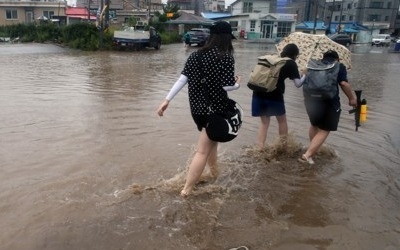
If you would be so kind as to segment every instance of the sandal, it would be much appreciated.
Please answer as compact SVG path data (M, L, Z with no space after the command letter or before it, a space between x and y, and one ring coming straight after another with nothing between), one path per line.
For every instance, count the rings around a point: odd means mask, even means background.
M312 158L312 157L307 158L304 153L301 157L301 158L298 159L299 162L304 163L311 165L315 164L315 163Z

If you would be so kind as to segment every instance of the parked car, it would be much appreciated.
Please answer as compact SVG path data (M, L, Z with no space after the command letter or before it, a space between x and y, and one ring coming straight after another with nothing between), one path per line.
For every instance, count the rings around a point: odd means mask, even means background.
M384 46L388 47L390 45L392 37L388 34L380 34L375 36L372 39L371 46L375 46L373 45L380 46Z
M352 39L349 35L345 34L334 34L328 37L335 42L345 46L347 47L351 45L352 43Z
M189 31L190 37L191 35L189 46L193 44L195 44L198 46L203 46L206 42L210 35L210 30L205 28L193 28Z

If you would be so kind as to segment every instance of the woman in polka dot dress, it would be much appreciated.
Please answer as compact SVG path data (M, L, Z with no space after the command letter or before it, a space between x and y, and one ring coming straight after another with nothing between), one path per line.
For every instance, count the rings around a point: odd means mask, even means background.
M239 88L239 77L234 75L234 63L232 40L234 38L230 24L224 21L217 21L210 27L210 36L206 44L200 49L192 53L187 60L179 78L172 87L166 98L159 107L157 112L159 116L163 116L164 112L167 108L169 103L184 86L188 84L189 103L192 117L200 133L195 154L190 164L184 188L180 193L182 197L186 197L190 195L195 185L199 180L201 175L204 170L207 163L214 178L218 176L217 163L217 151L218 143L209 139L206 133L205 129L207 122L208 105L205 96L204 87L200 81L204 76L206 79L206 86L211 107L214 112L225 112L228 107L228 96L227 91L234 90Z

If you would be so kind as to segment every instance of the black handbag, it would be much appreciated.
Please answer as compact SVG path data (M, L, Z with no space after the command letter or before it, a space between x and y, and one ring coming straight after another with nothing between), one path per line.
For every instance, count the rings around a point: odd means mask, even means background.
M227 110L223 113L217 113L212 110L211 105L208 94L206 83L206 79L204 76L202 69L202 64L200 55L199 54L198 59L201 70L200 71L202 76L201 83L204 89L205 97L209 112L208 111L208 116L206 128L206 133L210 140L220 142L227 142L233 140L238 134L240 128L242 124L242 117L243 113L242 109L238 103L231 99L228 99L228 106Z

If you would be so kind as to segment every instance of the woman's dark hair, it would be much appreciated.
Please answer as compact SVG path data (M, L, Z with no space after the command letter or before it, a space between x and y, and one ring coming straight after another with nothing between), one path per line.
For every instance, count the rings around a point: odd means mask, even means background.
M233 50L232 39L232 35L230 34L210 34L210 35L205 45L200 49L199 48L199 52L203 53L210 50L215 47L217 47L220 52L223 53L227 53L231 55L233 55L234 49Z
M280 55L282 57L288 57L294 60L296 59L296 58L299 54L299 48L294 44L287 44L283 49Z

